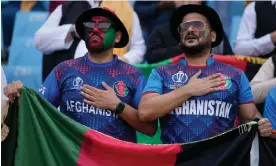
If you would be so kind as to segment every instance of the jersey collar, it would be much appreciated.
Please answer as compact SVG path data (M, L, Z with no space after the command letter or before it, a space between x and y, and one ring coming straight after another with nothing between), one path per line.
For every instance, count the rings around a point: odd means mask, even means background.
M88 58L88 54L89 53L85 54L84 58L86 63L91 66L96 67L107 67L112 65L116 63L117 63L118 59L119 58L115 55L112 56L114 57L112 61L105 63L95 63L89 60Z
M203 68L211 65L211 63L212 65L214 61L214 57L212 54L207 60L206 65L204 66L194 66L188 65L188 63L185 58L185 56L179 60L179 64L181 64L188 67L193 68Z

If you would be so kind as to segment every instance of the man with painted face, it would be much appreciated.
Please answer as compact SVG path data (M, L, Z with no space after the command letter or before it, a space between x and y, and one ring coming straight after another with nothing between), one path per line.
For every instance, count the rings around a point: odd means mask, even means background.
M146 86L138 110L138 115L141 121L150 122L159 119L161 126L161 139L164 144L175 143L186 143L204 139L218 134L234 127L235 118L238 115L241 121L244 122L256 117L260 118L259 125L260 136L270 136L272 131L271 124L268 119L262 118L255 106L253 102L253 98L248 80L242 71L234 67L215 61L211 53L211 48L220 44L223 38L223 31L221 22L216 12L210 7L199 5L185 5L178 8L171 17L170 24L170 29L173 36L178 42L185 56L179 63L170 65L163 66L153 69Z
M124 141L132 142L136 142L136 129L148 135L154 135L157 127L151 123L140 122L138 118L137 108L144 87L146 83L146 79L140 70L131 65L119 60L117 56L113 54L113 47L120 48L126 46L129 40L129 36L125 27L119 18L113 12L106 8L93 8L79 15L76 21L76 31L81 39L85 41L88 53L83 57L63 62L56 66L46 79L39 91L45 98L55 106L60 108L61 112L80 123L98 131Z

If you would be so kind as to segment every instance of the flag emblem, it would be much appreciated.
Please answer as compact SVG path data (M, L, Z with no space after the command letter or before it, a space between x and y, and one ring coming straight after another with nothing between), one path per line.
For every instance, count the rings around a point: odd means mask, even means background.
M119 82L115 82L114 87L113 85L114 90L118 96L123 97L125 97L128 93L128 89L124 83L123 81L117 81Z
M230 79L229 77L225 75L221 75L220 77L225 79L225 84L221 85L220 88L225 89L230 89L232 85L231 77Z

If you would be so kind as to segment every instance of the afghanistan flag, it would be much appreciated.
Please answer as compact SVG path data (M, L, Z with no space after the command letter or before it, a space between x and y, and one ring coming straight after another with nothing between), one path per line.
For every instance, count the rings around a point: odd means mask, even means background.
M10 129L7 137L2 143L2 166L70 166L76 165L81 166L171 166L175 165L182 166L204 166L208 165L217 166L244 166L251 165L276 166L276 143L268 139L259 138L257 132L257 122L252 121L214 137L201 141L185 144L159 145L152 145L138 144L121 141L86 127L78 123L64 115L33 90L23 87L20 99L20 105L16 104L11 105L6 123ZM256 142L260 146L252 148L252 142Z

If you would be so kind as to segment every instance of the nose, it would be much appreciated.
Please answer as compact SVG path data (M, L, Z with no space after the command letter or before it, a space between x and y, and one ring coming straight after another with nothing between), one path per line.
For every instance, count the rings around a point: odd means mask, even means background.
M194 32L195 31L192 25L190 25L187 30L189 32Z

